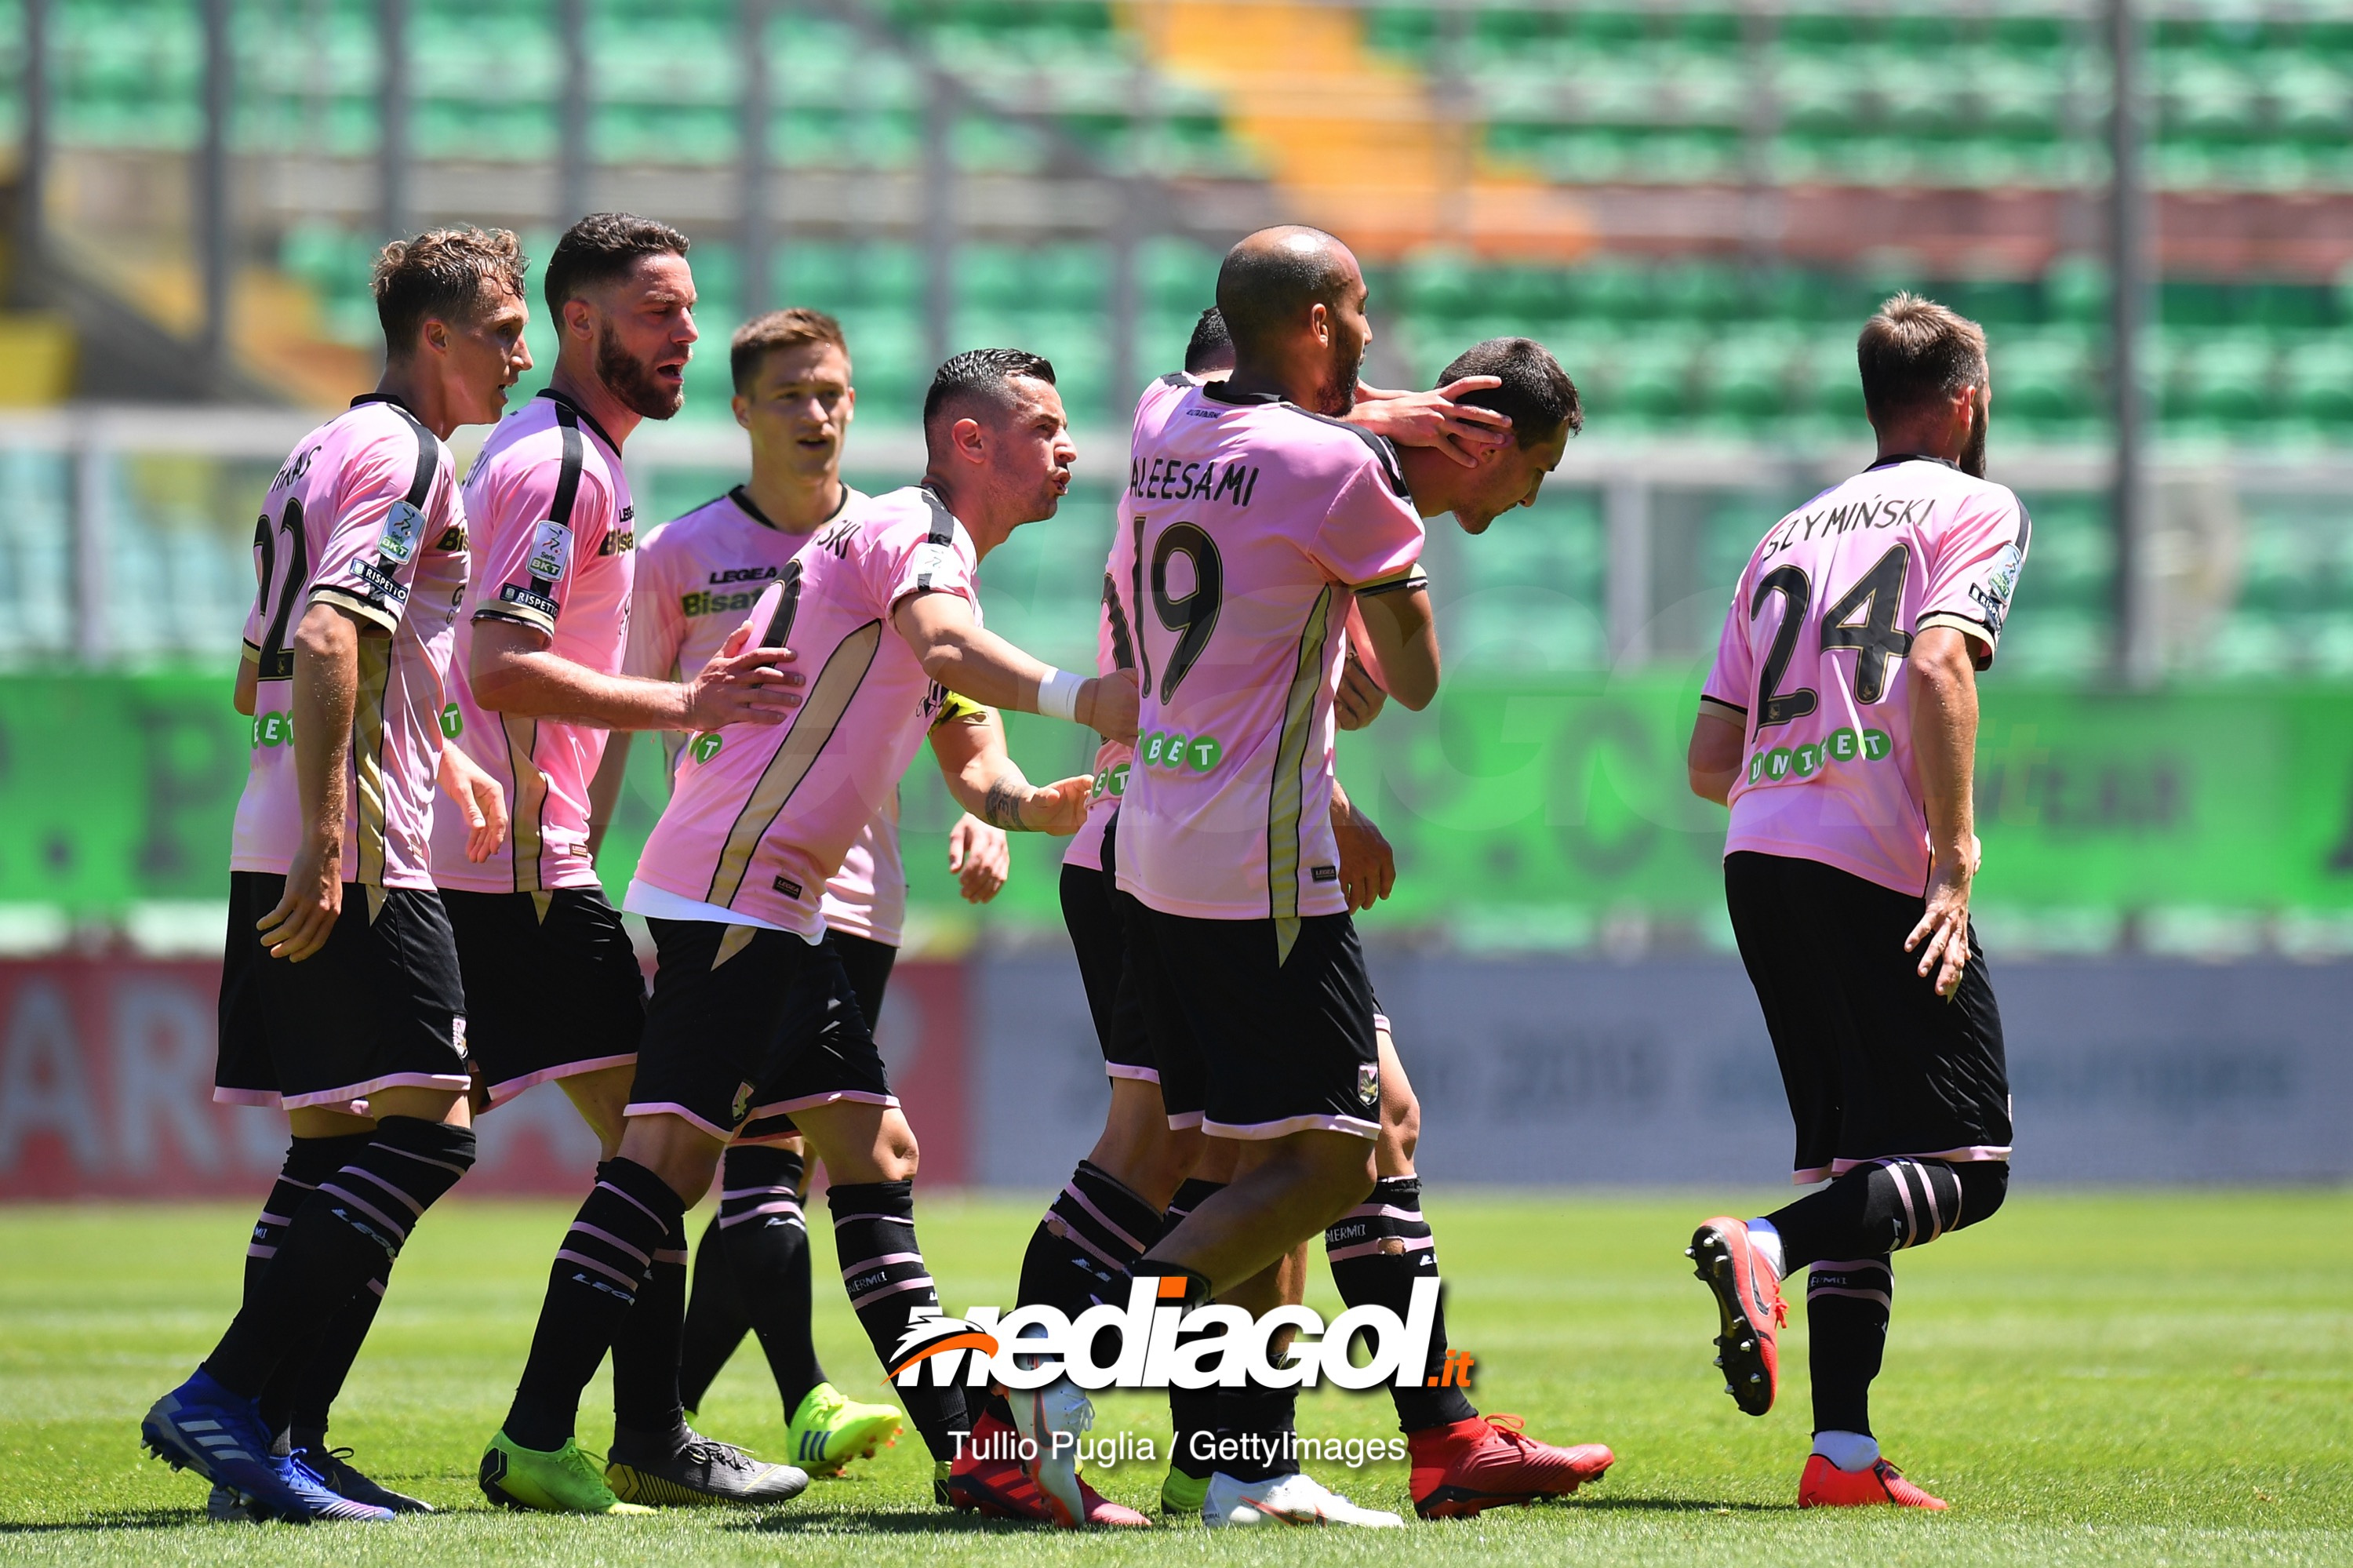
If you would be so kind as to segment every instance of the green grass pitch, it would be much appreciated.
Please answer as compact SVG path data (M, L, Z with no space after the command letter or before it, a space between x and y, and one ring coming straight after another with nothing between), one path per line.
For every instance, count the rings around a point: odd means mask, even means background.
M1367 1562L1818 1563L2353 1563L2353 1193L2021 1193L1997 1220L1899 1260L1894 1330L1875 1419L1888 1455L1954 1505L1946 1515L1796 1512L1791 1505L1809 1431L1802 1307L1785 1341L1782 1404L1761 1422L1736 1414L1711 1372L1712 1307L1679 1254L1703 1202L1596 1192L1498 1197L1438 1191L1429 1202L1446 1269L1453 1343L1478 1356L1475 1399L1556 1440L1607 1440L1620 1456L1611 1476L1574 1500L1389 1533L1257 1531L1211 1536L1187 1523L1142 1536L1069 1535L955 1516L930 1505L927 1466L913 1435L856 1474L774 1511L681 1510L645 1520L548 1520L487 1511L470 1479L518 1372L565 1205L451 1202L420 1228L340 1410L335 1434L372 1472L449 1510L383 1527L215 1526L202 1519L203 1483L141 1457L134 1432L142 1409L210 1347L234 1300L248 1207L0 1209L0 1561L11 1563L792 1563L927 1564ZM924 1244L949 1308L1007 1302L1038 1201L941 1197L923 1207ZM748 1343L704 1405L706 1430L780 1454L784 1425L762 1361ZM830 1277L829 1240L818 1226L819 1348L834 1379L860 1398L881 1395L873 1361ZM1375 1437L1392 1429L1387 1399L1325 1393L1302 1404L1303 1433ZM1407 1510L1403 1466L1322 1474L1360 1502ZM1100 1427L1166 1441L1164 1406L1130 1394L1102 1399ZM1159 1470L1139 1466L1090 1473L1107 1494L1148 1508ZM584 1437L595 1447L610 1430L602 1379L585 1402ZM1337 1309L1320 1261L1313 1302Z

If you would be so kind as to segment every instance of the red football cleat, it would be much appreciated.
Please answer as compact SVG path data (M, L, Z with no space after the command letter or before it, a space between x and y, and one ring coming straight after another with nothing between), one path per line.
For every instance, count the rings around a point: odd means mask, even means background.
M946 1489L949 1504L960 1510L976 1510L986 1516L1050 1524L1058 1522L1036 1482L1029 1477L1018 1455L1020 1435L1011 1425L987 1413L977 1416L964 1449L952 1463ZM1112 1528L1150 1528L1151 1520L1141 1512L1103 1498L1081 1478L1079 1483L1086 1526Z
M1528 1503L1542 1496L1566 1495L1602 1475L1615 1460L1610 1449L1599 1444L1559 1447L1526 1438L1521 1416L1493 1414L1409 1434L1409 1487L1417 1514L1425 1519L1471 1516L1493 1506Z
M1892 1505L1936 1510L1944 1510L1949 1505L1904 1478L1894 1467L1882 1457L1866 1470L1851 1472L1841 1469L1818 1453L1810 1457L1802 1476L1797 1507L1801 1508Z
M1787 1312L1776 1273L1751 1245L1745 1222L1721 1215L1702 1224L1685 1254L1694 1261L1697 1276L1717 1298L1721 1320L1716 1363L1725 1374L1726 1390L1745 1414L1760 1417L1772 1408L1778 1390L1778 1329L1786 1323Z

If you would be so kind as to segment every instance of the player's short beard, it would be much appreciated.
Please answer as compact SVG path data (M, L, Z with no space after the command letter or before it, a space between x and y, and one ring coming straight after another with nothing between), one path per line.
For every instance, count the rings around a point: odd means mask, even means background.
M639 417L663 421L674 416L682 405L683 385L674 389L659 380L648 364L629 354L609 324L600 324L596 368L598 378L622 405Z
M1329 378L1317 388L1315 412L1333 418L1344 417L1353 409L1365 354L1365 346L1361 342L1348 348L1335 344L1335 357Z
M1988 433L1988 419L1987 409L1982 400L1973 404L1969 436L1957 465L1962 471L1973 477L1984 478L1986 471L1986 451Z

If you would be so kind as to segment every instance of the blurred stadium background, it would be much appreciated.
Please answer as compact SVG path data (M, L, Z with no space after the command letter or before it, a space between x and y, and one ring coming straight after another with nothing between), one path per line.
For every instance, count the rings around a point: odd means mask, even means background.
M368 260L386 236L455 219L517 228L536 258L579 212L626 207L690 231L706 339L681 417L630 442L642 521L670 517L734 482L744 449L725 411L724 336L754 309L811 303L846 323L861 397L849 468L871 490L916 476L914 412L932 364L961 347L1013 342L1052 356L1081 436L1078 493L987 563L990 623L1066 666L1089 661L1102 546L1134 388L1174 363L1230 238L1271 220L1319 222L1353 241L1373 275L1374 381L1419 385L1472 340L1525 332L1558 352L1588 397L1589 424L1542 500L1477 541L1432 533L1450 682L1437 705L1343 743L1343 775L1398 846L1398 895L1365 923L1426 1107L1425 1170L1470 1174L1501 1128L1538 1181L1761 1180L1788 1139L1767 1046L1721 915L1721 813L1684 793L1681 746L1728 585L1772 518L1868 454L1851 347L1860 319L1894 287L1922 287L1987 324L1995 363L1994 473L2026 496L2037 526L2020 604L1984 697L1980 925L2009 1007L2024 1175L2093 1180L2343 1179L2353 1105L2353 6L2311 0L12 0L0 5L0 124L10 125L0 373L0 1195L63 1195L173 1171L189 1191L247 1192L283 1145L263 1116L205 1112L227 833L248 738L228 705L256 497L296 434L375 375ZM1010 1184L1059 1181L1103 1095L1055 906L1051 847L1019 843L1015 884L986 912L958 904L934 847L952 811L923 762L906 786L913 959L881 1023L925 1142L927 1177ZM550 1095L509 1110L487 1184L570 1183L577 1128ZM1086 766L1068 727L1018 724L1032 772ZM659 779L638 776L614 839L618 879L659 805Z

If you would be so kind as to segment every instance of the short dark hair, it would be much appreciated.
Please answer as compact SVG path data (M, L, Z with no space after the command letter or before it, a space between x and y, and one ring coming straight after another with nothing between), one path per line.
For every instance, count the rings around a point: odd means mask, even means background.
M423 323L429 318L471 322L489 302L485 297L492 287L510 291L519 300L524 299L527 261L512 231L460 227L428 230L410 239L392 241L381 249L372 269L371 285L390 359L400 360L413 350Z
M973 401L983 401L999 411L1015 406L1009 384L1016 377L1029 377L1053 386L1056 376L1050 362L1037 354L1012 348L975 349L954 355L939 366L923 400L923 421L928 433L936 420Z
M1187 374L1195 375L1232 364L1234 355L1232 339L1220 311L1214 305L1203 311L1197 321L1185 353L1183 367Z
M1440 386L1472 375L1500 377L1500 387L1467 393L1459 401L1506 414L1512 420L1516 444L1524 449L1548 440L1565 426L1572 436L1582 429L1583 414L1578 389L1555 356L1542 344L1526 337L1497 337L1479 343L1448 365L1438 378Z
M1295 234L1318 237L1330 243L1312 249L1282 242L1261 243L1254 234L1229 249L1221 265L1217 285L1217 306L1237 351L1261 345L1295 323L1314 303L1336 308L1350 274L1338 259L1347 253L1340 241L1324 231L1297 226Z
M747 393L767 355L787 349L822 344L833 345L848 358L849 349L843 330L835 317L812 309L796 307L766 313L744 324L733 334L730 346L731 374L735 393Z
M668 225L632 215L608 212L591 214L576 221L561 238L544 270L543 289L548 308L560 325L565 303L588 290L624 278L639 258L663 254L686 255L691 242L684 234Z
M1982 327L1932 300L1904 291L1888 299L1864 326L1858 339L1857 356L1867 416L1873 421L1912 411L1924 404L1950 397L1968 386L1982 384L1987 375L1987 344Z

